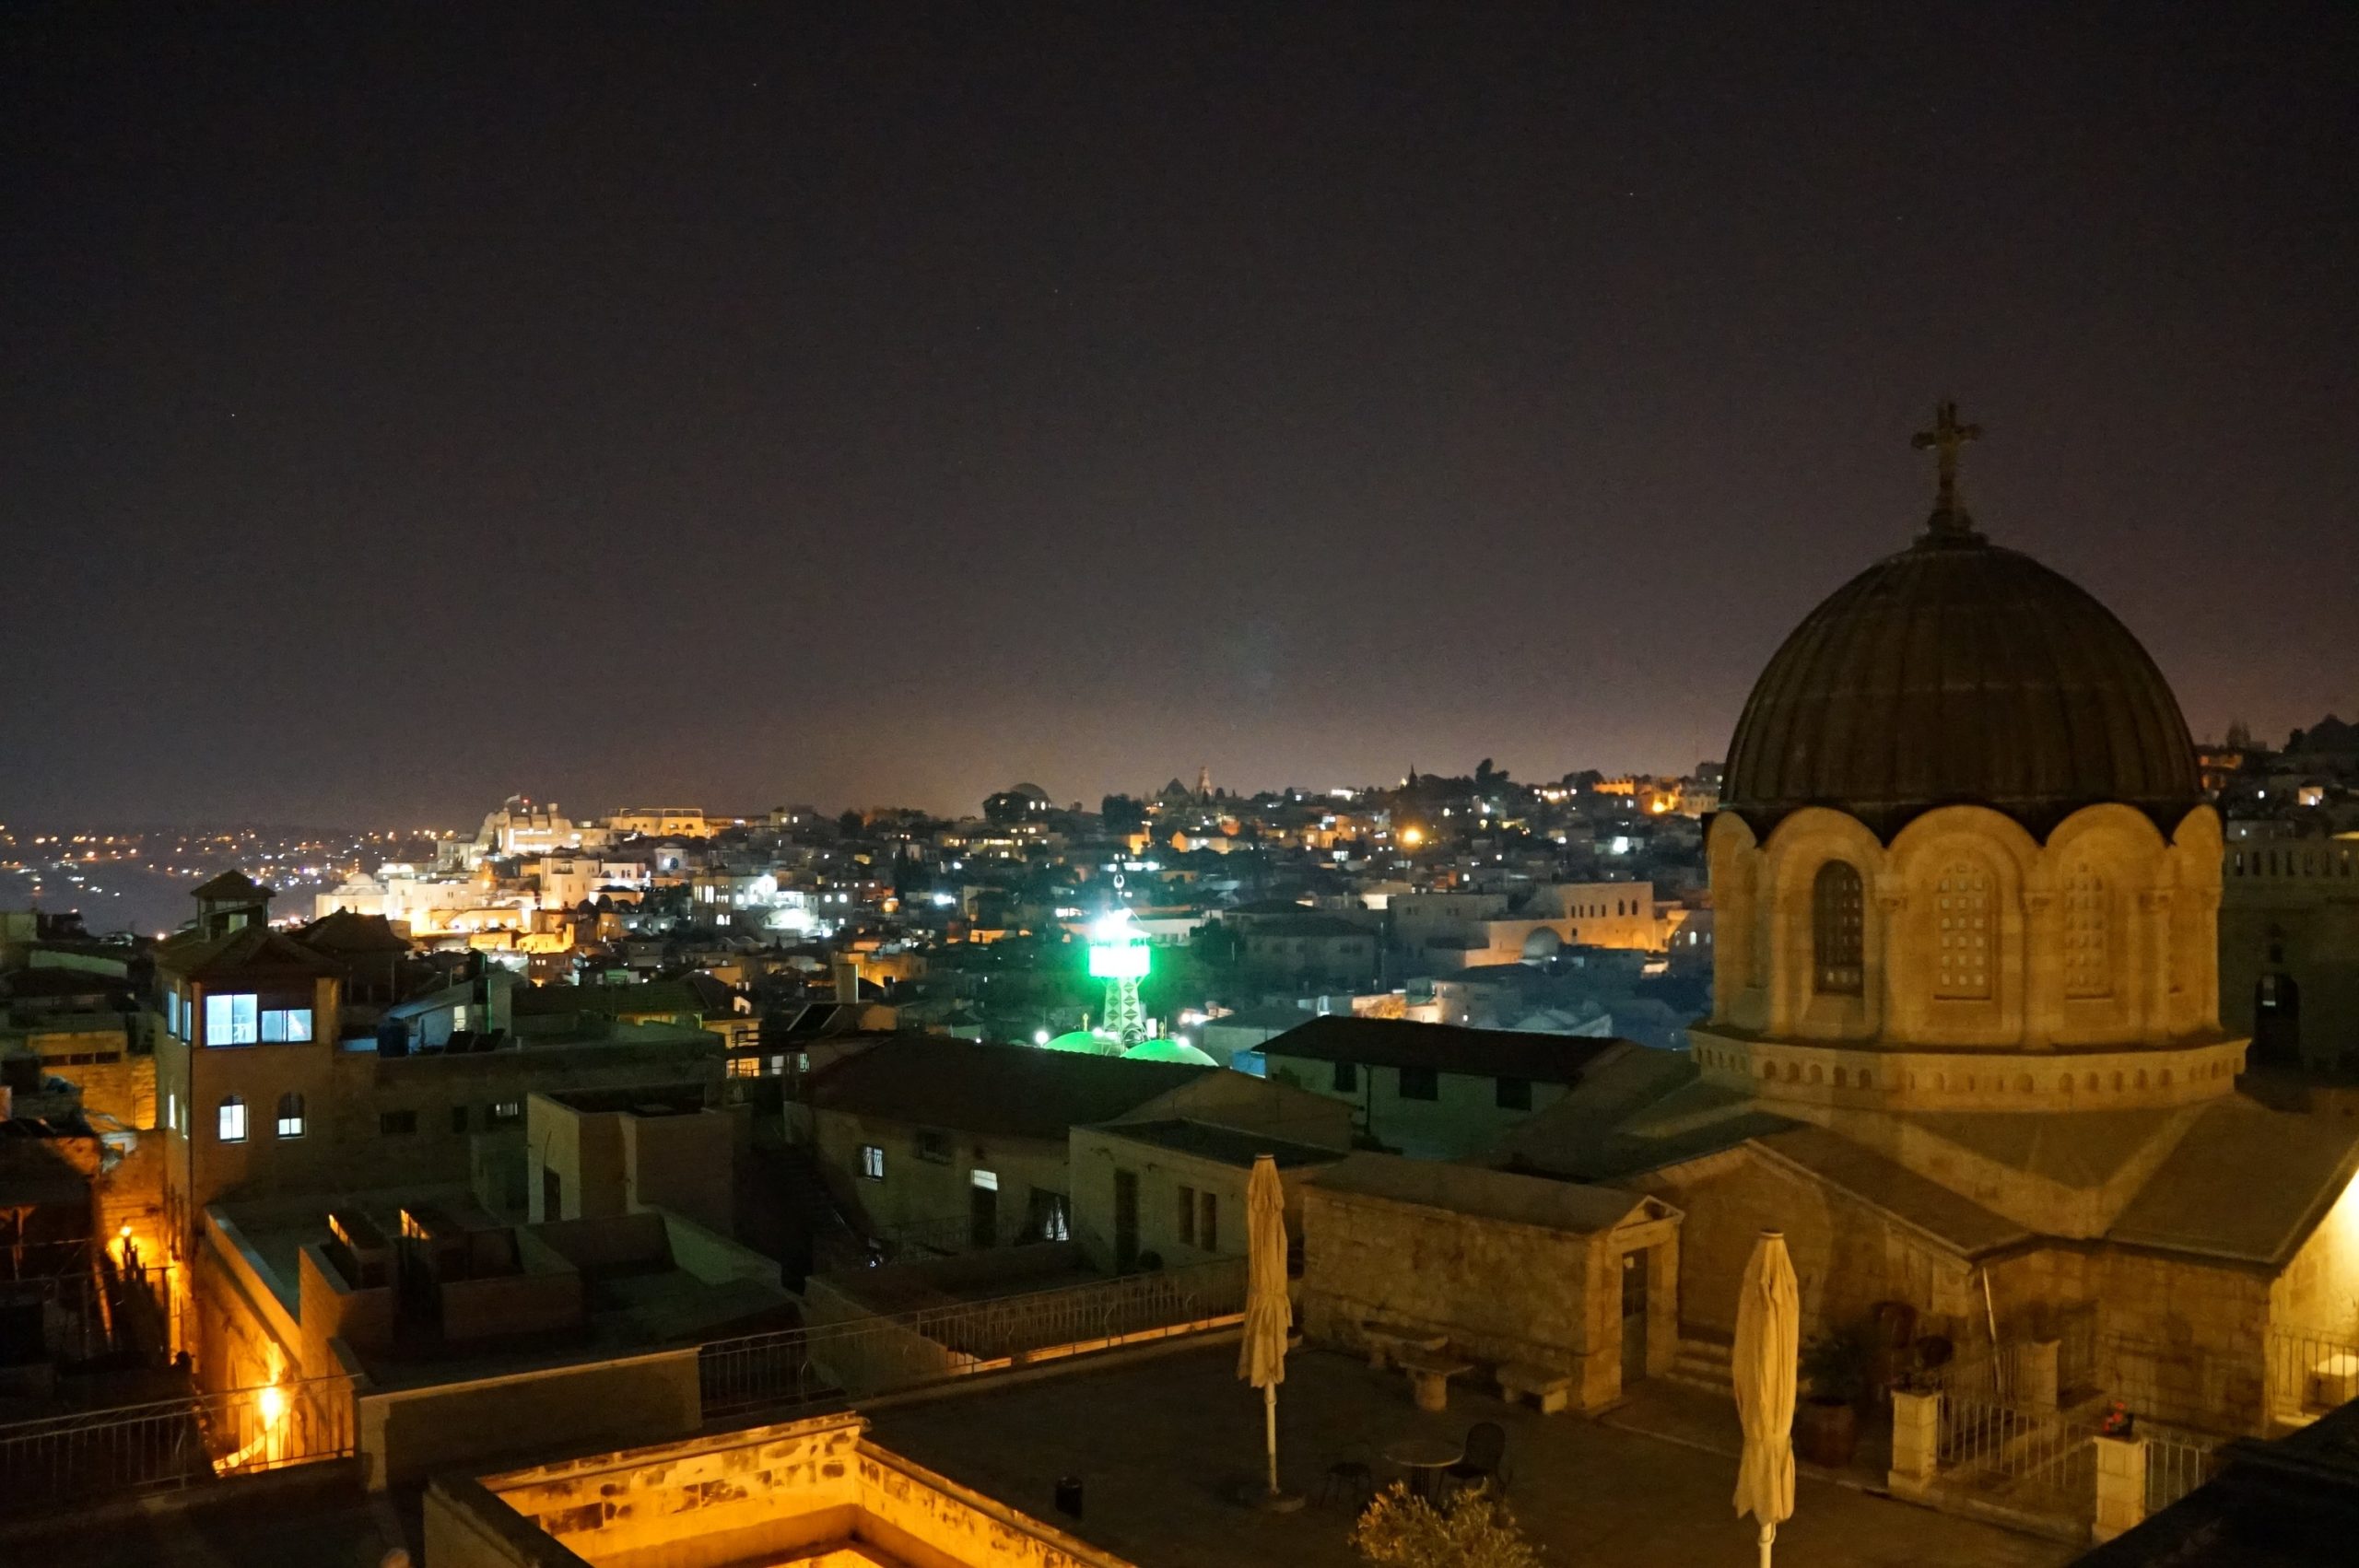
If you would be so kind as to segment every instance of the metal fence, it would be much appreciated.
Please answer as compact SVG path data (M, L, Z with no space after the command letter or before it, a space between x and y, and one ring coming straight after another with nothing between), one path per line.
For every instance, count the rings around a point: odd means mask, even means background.
M1244 1259L1237 1258L945 1307L857 1318L707 1343L699 1352L700 1392L707 1416L882 1393L943 1378L1008 1367L1032 1360L1129 1343L1242 1312L1246 1281Z
M2095 1498L2095 1448L2102 1431L2096 1423L2068 1414L1945 1392L1942 1399L1938 1459L1941 1480L1991 1502L2084 1526L2094 1517ZM2145 1509L2149 1515L2169 1506L2212 1478L2218 1467L2214 1440L2200 1434L2166 1429L2140 1428L2145 1442Z
M353 1452L351 1381L339 1376L126 1406L111 1407L0 1425L0 1509L44 1509L79 1498L170 1487L349 1456Z
M2212 1478L2220 1465L2212 1441L2187 1434L2170 1434L2150 1432L2146 1433L2146 1512L2151 1515L2171 1505Z
M1995 1501L2036 1513L2083 1521L2095 1516L2095 1463L2091 1445L2098 1428L2062 1415L1946 1392L1942 1404L1938 1461L1942 1479Z
M2267 1352L2267 1414L2273 1426L2304 1426L2326 1412L2359 1397L2359 1340L2307 1331L2276 1330L2271 1334Z

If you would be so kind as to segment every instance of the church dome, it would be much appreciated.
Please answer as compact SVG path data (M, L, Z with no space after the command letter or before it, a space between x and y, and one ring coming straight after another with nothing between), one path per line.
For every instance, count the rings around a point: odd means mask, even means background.
M1742 713L1728 755L1720 803L1765 837L1778 820L1804 805L1826 805L1858 818L1886 841L1912 818L1943 803L1977 803L2005 813L2041 840L2070 813L2089 804L2114 801L2143 810L2167 836L2201 799L2190 735L2172 691L2150 656L2126 627L2090 593L2025 555L1989 544L1953 506L1949 475L1929 531L1910 548L1872 565L1807 615L1768 662Z

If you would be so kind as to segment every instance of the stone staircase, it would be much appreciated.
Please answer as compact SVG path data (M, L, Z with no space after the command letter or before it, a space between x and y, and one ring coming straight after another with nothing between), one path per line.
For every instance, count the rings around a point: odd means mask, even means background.
M1671 1368L1664 1375L1667 1380L1731 1398L1731 1344L1726 1340L1683 1335L1679 1341L1676 1357Z

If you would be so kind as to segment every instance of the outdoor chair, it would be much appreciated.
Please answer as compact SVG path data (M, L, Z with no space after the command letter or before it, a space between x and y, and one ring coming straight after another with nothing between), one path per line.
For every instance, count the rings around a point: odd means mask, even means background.
M1461 1459L1446 1471L1453 1492L1486 1484L1503 1497L1507 1492L1506 1435L1504 1428L1496 1422L1486 1422L1475 1423L1467 1433Z
M1319 1495L1320 1505L1324 1507L1339 1495L1356 1509L1363 1507L1374 1497L1374 1484L1371 1468L1367 1462L1356 1460L1339 1460L1329 1467L1322 1480Z

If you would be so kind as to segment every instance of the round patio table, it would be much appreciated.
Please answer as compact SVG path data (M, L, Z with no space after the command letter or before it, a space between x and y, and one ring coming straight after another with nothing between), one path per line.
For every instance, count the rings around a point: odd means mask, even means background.
M1438 1438L1413 1436L1398 1440L1384 1450L1386 1459L1406 1470L1409 1492L1428 1503L1433 1501L1442 1473L1463 1457L1462 1444Z

